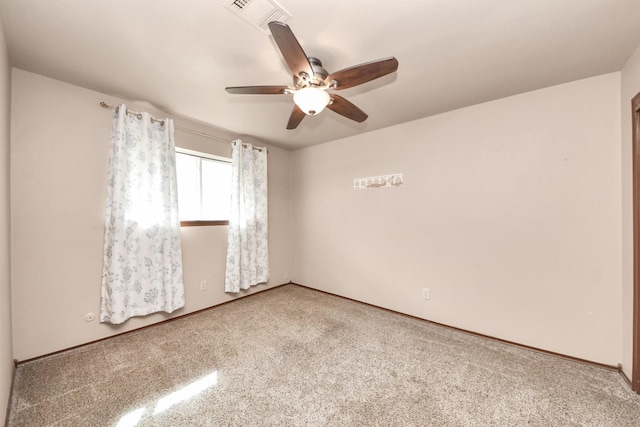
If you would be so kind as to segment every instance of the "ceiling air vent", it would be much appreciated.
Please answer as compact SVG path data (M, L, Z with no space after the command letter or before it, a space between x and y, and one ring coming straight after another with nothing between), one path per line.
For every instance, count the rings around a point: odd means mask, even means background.
M274 0L225 0L225 7L240 17L265 34L270 35L268 24L273 21L277 21L284 22L292 16Z

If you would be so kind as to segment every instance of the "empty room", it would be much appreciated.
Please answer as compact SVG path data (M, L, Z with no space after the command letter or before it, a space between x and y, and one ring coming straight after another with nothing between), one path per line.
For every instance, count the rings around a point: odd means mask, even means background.
M396 2L369 0L306 2L289 0L85 1L0 0L0 412L4 426L640 426L640 3L636 0L439 0Z

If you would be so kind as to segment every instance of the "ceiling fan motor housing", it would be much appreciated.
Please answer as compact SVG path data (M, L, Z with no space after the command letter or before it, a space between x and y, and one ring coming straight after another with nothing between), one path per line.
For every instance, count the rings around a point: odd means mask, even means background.
M314 76L310 78L309 82L316 85L322 85L329 74L327 70L323 68L322 63L318 58L312 57L308 57L309 63L314 73Z

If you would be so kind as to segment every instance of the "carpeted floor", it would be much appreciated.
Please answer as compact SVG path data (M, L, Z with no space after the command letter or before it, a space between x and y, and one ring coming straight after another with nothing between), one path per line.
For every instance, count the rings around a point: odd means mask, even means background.
M9 426L467 426L640 426L640 396L633 394L618 373L503 344L297 286L287 285L188 317L22 365L17 368Z

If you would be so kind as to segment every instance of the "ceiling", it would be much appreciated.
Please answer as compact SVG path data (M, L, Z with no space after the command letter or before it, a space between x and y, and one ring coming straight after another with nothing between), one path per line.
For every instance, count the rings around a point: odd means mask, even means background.
M121 0L99 1L73 0L0 0L0 11L12 66L132 101L145 102L172 115L187 117L288 149L301 148L499 98L583 78L620 70L640 43L640 4L638 0L427 0L391 1L369 0L277 1L293 16L287 21L308 56L319 57L329 72L393 55L399 60L398 72L339 93L369 114L365 123L356 123L327 110L316 116L307 117L296 130L285 130L293 105L290 95L232 95L225 92L225 86L270 85L290 85L292 75L271 36L262 33L224 7L224 0L191 0L179 3L173 0Z

